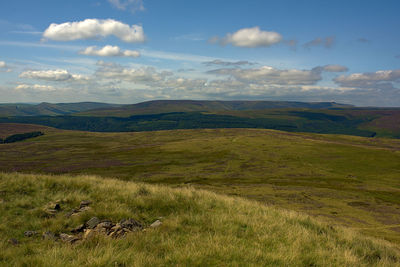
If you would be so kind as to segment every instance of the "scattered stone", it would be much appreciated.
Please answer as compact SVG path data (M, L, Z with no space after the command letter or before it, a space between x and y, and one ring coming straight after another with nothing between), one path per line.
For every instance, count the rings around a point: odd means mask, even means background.
M90 229L94 229L100 222L100 221L97 217L93 217L88 221L86 223L86 228Z
M86 229L84 230L83 239L87 239L91 237L95 234L95 231L92 229Z
M78 233L83 232L85 228L85 224L82 224L76 227L71 230L71 233L76 233L74 234Z
M82 206L84 207L80 207L77 211L77 213L82 212L89 210L90 210L90 207L88 206Z
M119 228L118 230L114 231L113 231L108 235L113 238L118 238L122 237L127 233L130 231L125 228Z
M8 240L8 243L15 246L19 244L20 243L17 239L13 238L12 238Z
M24 234L24 236L29 237L31 237L37 235L37 232L35 231L25 231Z
M77 215L82 212L84 212L90 210L89 204L90 206L91 202L89 201L82 201L80 204L79 208L74 209L67 213L66 216L67 217L69 217Z
M103 221L96 226L100 228L110 229L115 225L110 221L106 220L108 221Z
M142 229L143 227L140 222L137 221L131 218L127 218L129 219L122 219L120 222L121 227L132 231L138 229Z
M47 231L42 234L42 238L46 240L55 240L57 239L56 235L52 232L51 231Z
M150 225L151 228L155 228L161 226L162 224L163 223L159 220L157 220Z
M72 244L79 240L80 240L80 238L76 236L70 235L63 233L62 232L59 236L62 241L68 243Z
M48 204L44 211L45 211L46 214L50 216L55 216L57 212L59 212L61 209L61 207L59 203L57 202L53 203Z
M81 201L80 205L80 209L83 209L81 208L86 207L90 205L91 203L91 201L85 200L83 201Z

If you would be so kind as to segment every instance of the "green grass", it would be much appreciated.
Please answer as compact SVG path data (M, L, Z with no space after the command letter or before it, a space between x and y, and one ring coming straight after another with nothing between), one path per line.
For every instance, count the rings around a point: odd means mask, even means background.
M134 133L98 133L63 131L47 128L44 136L18 143L0 145L0 171L8 172L12 171L46 174L92 174L124 180L163 184L178 187L187 185L220 193L239 196L284 208L303 212L335 225L341 225L358 229L364 234L388 240L400 245L400 144L400 140L358 137L338 135L297 134L268 130L234 129L200 130L184 130Z
M395 246L386 241L364 237L356 231L332 226L315 220L307 216L236 197L229 197L187 187L175 189L167 187L89 176L55 176L11 174L0 173L0 265L5 266L194 266L392 266L400 265L400 252ZM24 231L34 230L40 233L48 230L58 233L64 233L90 218L92 215L117 221L122 218L132 217L148 225L161 216L163 223L161 227L143 232L132 233L121 239L114 239L103 236L96 236L84 242L72 245L56 241L42 240L40 236L32 237L24 237ZM79 205L81 200L92 200L91 210L76 217L65 217L66 212ZM50 202L59 201L62 210L54 217L43 216L43 208ZM16 238L20 243L14 247L7 243L9 238Z

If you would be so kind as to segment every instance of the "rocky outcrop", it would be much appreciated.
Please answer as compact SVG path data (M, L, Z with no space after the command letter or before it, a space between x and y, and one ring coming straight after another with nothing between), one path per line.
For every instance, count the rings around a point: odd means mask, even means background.
M122 238L128 233L140 231L145 231L150 228L155 228L161 226L162 222L159 220L155 221L146 228L142 223L132 218L127 218L123 219L118 222L114 222L108 219L100 219L97 217L92 217L84 223L72 228L69 233L61 233L57 235L51 231L47 231L42 234L42 238L45 240L59 240L65 243L73 244L77 242L81 242L91 238L96 235L101 235L108 236L112 238ZM78 215L81 213L90 209L91 201L85 200L80 202L80 205L66 214L67 218ZM61 206L58 200L56 202L48 204L45 209L44 209L47 215L54 216L61 211ZM24 234L27 237L33 237L37 235L37 231L25 231ZM160 220L163 217L159 217Z

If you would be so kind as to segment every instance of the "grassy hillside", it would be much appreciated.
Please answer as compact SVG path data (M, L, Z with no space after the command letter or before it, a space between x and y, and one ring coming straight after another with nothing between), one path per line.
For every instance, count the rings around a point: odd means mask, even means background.
M397 248L382 240L375 240L360 236L357 232L328 225L299 214L269 207L259 203L237 198L222 196L189 188L172 189L167 187L141 184L87 176L52 176L9 174L0 174L0 265L5 266L162 266L168 265L181 266L379 266L394 266L400 264L400 254ZM59 240L44 240L41 236L42 232L50 231L58 235L69 231L94 216L117 221L123 218L134 218L146 226L158 218L162 219L162 225L156 228L128 233L124 238L111 238L101 234L94 235L70 245ZM77 206L83 200L91 200L90 209L75 216L66 217L67 212ZM43 211L49 202L59 202L60 210L53 216L49 216ZM24 231L35 231L39 234L30 237L24 236Z
M132 133L99 133L64 131L48 128L43 136L17 143L0 145L0 171L10 172L94 174L106 177L111 176L119 179L152 183L161 183L176 186L189 185L222 193L241 196L285 208L304 212L335 225L342 225L359 229L362 233L400 243L400 140L334 135L301 134L267 130L241 129L191 130L163 131Z
M274 113L262 114L262 116L250 118L243 114L236 116L221 114L213 114L197 112L184 112L140 115L136 115L129 117L101 117L79 116L52 116L20 117L0 118L0 123L26 123L44 125L54 127L61 129L106 132L154 131L159 130L192 129L221 128L255 128L283 130L293 132L307 132L347 134L363 136L375 136L377 133L366 129L359 129L357 126L368 121L361 118L350 118L340 115L329 114L324 111L317 112L313 111L296 110L291 112L279 110Z
M50 131L50 133L54 129L47 127L38 125L22 124L4 124L0 125L0 138L4 139L5 138L11 135L17 134L21 134L29 132L40 131Z

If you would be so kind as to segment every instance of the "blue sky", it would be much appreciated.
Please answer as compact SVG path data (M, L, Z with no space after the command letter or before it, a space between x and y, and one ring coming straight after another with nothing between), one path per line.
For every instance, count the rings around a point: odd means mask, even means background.
M31 1L15 0L0 2L0 102L63 102L96 101L118 103L132 103L157 99L284 100L307 101L333 101L364 106L400 106L400 20L398 13L400 1L300 1L265 1L251 0L247 1L107 0Z

